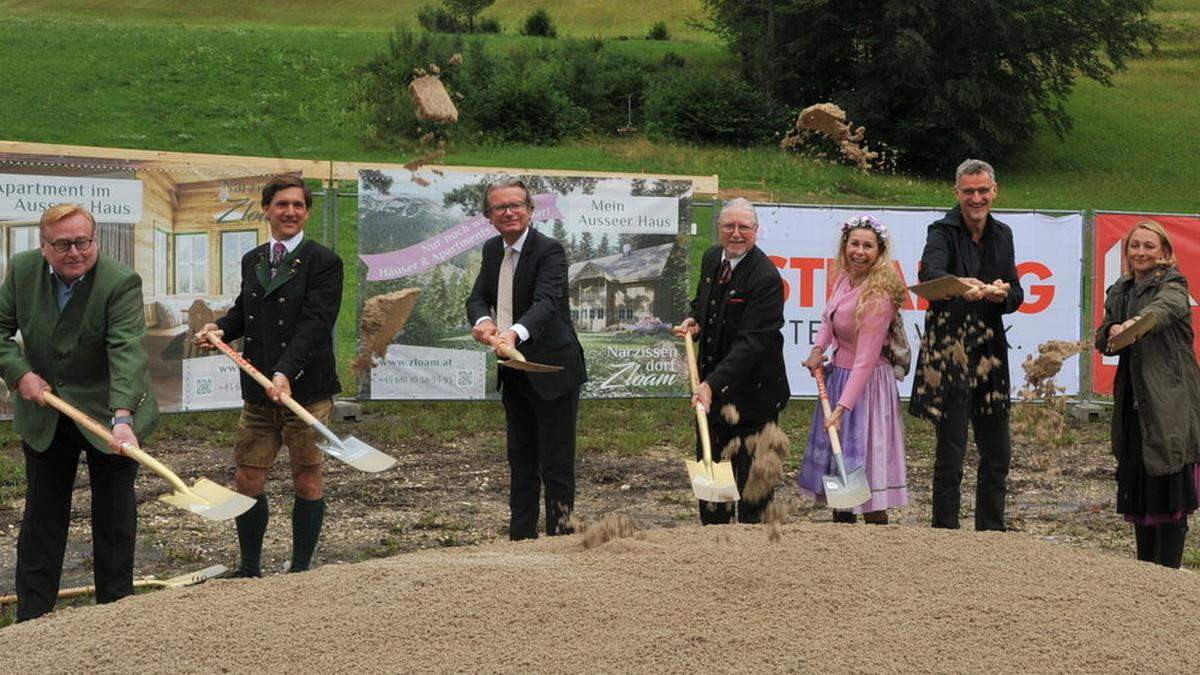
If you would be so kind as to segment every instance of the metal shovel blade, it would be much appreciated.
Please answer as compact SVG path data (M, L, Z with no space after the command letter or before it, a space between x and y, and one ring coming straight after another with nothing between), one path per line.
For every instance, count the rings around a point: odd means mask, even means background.
M872 495L863 467L847 473L845 483L839 475L823 475L823 484L827 503L830 508L842 510L852 509L868 501Z
M205 478L200 478L187 493L179 491L159 496L161 500L212 521L224 521L234 518L250 509L255 503L254 499L238 493Z
M953 275L947 275L940 278L910 286L909 289L919 296L931 301L938 301L960 296L969 290L970 286Z
M331 439L327 443L317 443L321 450L334 457L364 472L381 472L393 466L395 462L394 458L376 449L370 445L352 436L337 440Z
M497 359L500 365L515 369L530 372L557 372L563 370L562 366L551 365L512 359Z
M694 494L699 500L711 502L725 503L738 501L740 497L730 462L713 462L711 476L706 468L704 462L697 460L684 460Z
M210 566L195 572L188 573L157 582L166 588L171 588L187 586L198 584L211 579L220 577L228 572L228 568L220 564Z

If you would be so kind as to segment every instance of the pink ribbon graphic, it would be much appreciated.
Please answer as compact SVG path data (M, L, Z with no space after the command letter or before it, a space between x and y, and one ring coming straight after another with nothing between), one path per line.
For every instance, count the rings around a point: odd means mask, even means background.
M482 215L476 215L449 228L419 243L400 250L378 254L360 254L360 258L368 267L366 279L370 281L383 281L419 274L474 248L496 234L488 219ZM549 193L533 195L535 209L530 220L535 221L563 219L565 215L557 208L557 196Z

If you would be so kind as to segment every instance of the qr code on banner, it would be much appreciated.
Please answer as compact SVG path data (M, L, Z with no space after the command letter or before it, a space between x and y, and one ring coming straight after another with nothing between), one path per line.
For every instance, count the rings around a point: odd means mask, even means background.
M211 377L200 377L195 379L195 392L196 396L210 396L213 394L214 384L214 379Z
M456 382L458 387L465 388L473 386L474 380L474 371L468 370L458 370Z

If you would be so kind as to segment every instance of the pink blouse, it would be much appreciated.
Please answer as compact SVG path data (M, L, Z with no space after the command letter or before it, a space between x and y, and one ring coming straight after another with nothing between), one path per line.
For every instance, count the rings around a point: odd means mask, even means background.
M836 404L851 411L861 396L872 371L879 365L888 363L881 353L887 339L889 327L896 310L893 303L882 297L872 298L863 309L860 327L856 327L856 309L862 286L851 287L849 276L843 276L837 282L826 306L815 344L823 351L832 343L837 343L832 365L852 370L850 376Z

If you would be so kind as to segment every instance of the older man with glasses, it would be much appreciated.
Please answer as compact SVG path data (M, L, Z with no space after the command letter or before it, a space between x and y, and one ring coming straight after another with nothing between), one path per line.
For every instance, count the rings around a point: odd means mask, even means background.
M745 446L745 439L761 432L767 424L776 422L790 395L783 355L783 282L776 266L756 244L759 226L754 205L744 198L737 198L725 204L717 219L717 243L706 251L701 262L701 277L687 317L674 329L675 335L698 334L700 387L692 402L700 402L708 413L708 425L714 452L721 452L733 443L731 461L739 494L744 493L752 463L751 450ZM758 499L741 499L736 505L738 523L759 523L774 492ZM734 516L734 505L700 502L700 516L702 524L728 524ZM696 455L699 460L703 452L697 437Z
M489 185L484 192L481 208L499 235L483 243L482 264L466 306L475 341L500 351L503 345L518 347L530 361L563 367L559 372L531 374L501 367L498 376L507 423L507 454L510 467L510 540L537 538L540 493L544 485L547 535L569 534L575 493L575 433L581 386L587 377L582 350L569 314L567 260L562 244L530 227L535 205L524 182L505 178Z
M142 346L144 327L141 278L132 270L99 252L94 217L81 206L66 204L47 209L40 222L41 249L15 255L0 291L0 376L20 393L15 405L14 428L23 440L27 497L17 547L16 586L19 622L51 612L58 593L70 519L72 491L81 452L86 455L91 485L91 514L95 584L98 603L110 602L131 594L136 524L135 480L137 463L119 454L120 444L138 445L157 425L157 408L149 383L147 358ZM43 393L51 391L94 418L110 420L114 442L111 446L44 404ZM20 330L24 349L12 339Z

